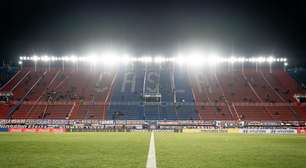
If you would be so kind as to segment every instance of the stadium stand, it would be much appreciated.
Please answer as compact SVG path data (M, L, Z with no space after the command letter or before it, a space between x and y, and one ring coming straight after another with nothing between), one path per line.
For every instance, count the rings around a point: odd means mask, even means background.
M118 71L113 87L111 99L111 104L107 113L107 119L144 119L144 115L143 104L142 94L144 78L145 73L142 65L136 65L132 65L124 67L121 67Z
M5 119L104 119L112 120L114 119L127 120L246 120L267 121L271 120L284 121L297 121L306 119L306 106L295 98L296 94L305 95L305 91L289 74L296 74L292 72L287 73L280 69L275 68L272 73L266 70L258 70L247 68L242 71L238 70L217 72L211 69L194 71L170 63L162 64L139 64L135 63L110 70L103 69L91 70L77 70L73 68L33 68L27 67L17 71L8 73L10 79L1 77L2 81L6 81L1 88L0 93L12 93L8 101L2 101L0 105L0 118Z
M199 119L199 116L196 110L195 105L195 101L191 86L189 80L188 72L186 70L182 69L179 67L173 67L175 68L173 73L174 73L173 77L174 82L174 86L175 104L176 104L175 109L174 109L177 115L177 119L182 120Z
M102 75L107 73L93 73L70 70L61 71L60 69L50 69L52 70L41 69L37 70L25 68L25 69L19 71L2 87L1 91L13 92L13 96L11 101L15 101L14 108L8 109L6 105L1 105L3 113L11 114L10 118L17 119L27 119L25 118L34 119L65 119L70 117L79 116L76 114L71 116L71 113L78 113L79 110L74 110L74 102L98 101L105 103L110 94L110 88L112 74L103 75L103 81L101 82ZM91 118L102 119L107 108L100 108L97 106L92 109L98 108L102 114L95 112L89 114ZM2 118L6 118L5 115L1 114Z
M218 78L218 75L213 72L207 72L205 73L203 72L198 74L194 74L191 81L193 87L193 91L195 95L196 104L196 108L199 114L200 119L207 119L207 120L215 118L218 119L227 120L231 120L235 119L235 115L233 113L233 109L230 105L228 98L225 94L224 89ZM203 103L207 103L208 104L200 105Z
M8 113L10 106L10 105L2 103L0 105L0 119L6 119L8 117Z
M306 106L305 105L303 106L297 107L302 114L301 113L302 117L302 119L303 117L305 121L306 119Z

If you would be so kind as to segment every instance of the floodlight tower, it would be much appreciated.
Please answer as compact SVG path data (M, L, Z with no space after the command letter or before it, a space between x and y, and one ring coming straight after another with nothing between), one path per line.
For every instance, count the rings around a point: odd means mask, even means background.
M33 57L34 65L34 69L35 73L37 69L37 62L39 58L39 56L38 58L35 54Z
M48 61L48 71L50 72L51 67L50 63L51 65L51 61Z
M275 58L271 56L267 58L267 62L269 63L269 72L272 73L272 64L275 60Z
M176 99L176 90L175 79L174 75L175 77L175 65L174 63L170 64L172 65L171 68L172 66L171 71L171 85L173 97L173 111L175 112L176 116L177 119L176 102L177 104Z
M231 73L234 69L234 67L235 57L231 57L229 63L230 61L231 67Z
M241 67L242 65L242 73L244 73L244 68L245 58L241 57L243 58L240 58L240 60L242 64Z
M65 66L64 59L62 59L62 69L64 72Z
M23 68L23 62L22 61L18 61L18 63L20 67L21 71Z
M287 70L288 63L286 61L283 65L283 69L285 73Z
M78 61L76 61L74 62L76 69L77 73L79 70L79 65Z

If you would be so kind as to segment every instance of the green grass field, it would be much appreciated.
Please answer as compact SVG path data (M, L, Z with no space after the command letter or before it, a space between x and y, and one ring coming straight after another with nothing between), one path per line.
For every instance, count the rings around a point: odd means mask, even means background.
M157 139L156 144L158 167L163 168L175 168L179 167L194 168L296 168L306 168L306 136L297 136L293 135L287 136L281 135L277 136L269 135L251 135L229 134L202 134L157 134L156 139Z
M14 134L0 133L0 168L36 168L52 167L67 168L90 168L94 167L109 168L145 168L150 137L150 133L76 133L54 134ZM188 168L216 168L220 167L235 168L239 167L282 168L293 168L297 167L302 168L306 167L306 136L299 136L291 135L286 136L258 135L211 134L155 133L155 137L157 162L157 168L177 168L181 167Z
M54 134L21 134L17 133L15 134L0 134L0 168L56 168L102 168L144 168L146 162L150 133L76 133Z

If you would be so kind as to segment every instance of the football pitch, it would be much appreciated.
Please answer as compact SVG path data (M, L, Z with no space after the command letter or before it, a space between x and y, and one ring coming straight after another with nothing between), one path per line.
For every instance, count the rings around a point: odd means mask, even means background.
M49 167L68 168L90 168L94 167L109 168L145 168L150 140L150 133L77 133L49 134L43 133L39 134L23 133L0 133L0 168L45 168ZM219 168L253 167L270 168L297 168L306 167L306 136L288 135L244 135L236 134L172 133L155 133L155 145L157 164L157 168Z

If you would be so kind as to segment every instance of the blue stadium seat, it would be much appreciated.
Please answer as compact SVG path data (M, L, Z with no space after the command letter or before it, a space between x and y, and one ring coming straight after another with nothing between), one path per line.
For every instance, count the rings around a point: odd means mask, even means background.
M167 65L151 65L145 68L145 65L135 64L132 66L121 67L116 78L112 93L111 104L109 107L107 114L107 119L115 119L138 120L162 120L193 119L198 119L198 115L195 110L193 96L191 88L188 82L188 77L186 71L182 71L173 73L172 68ZM146 102L142 94L157 94L162 96L159 102ZM176 93L176 102L174 99ZM174 103L177 102L179 106Z

